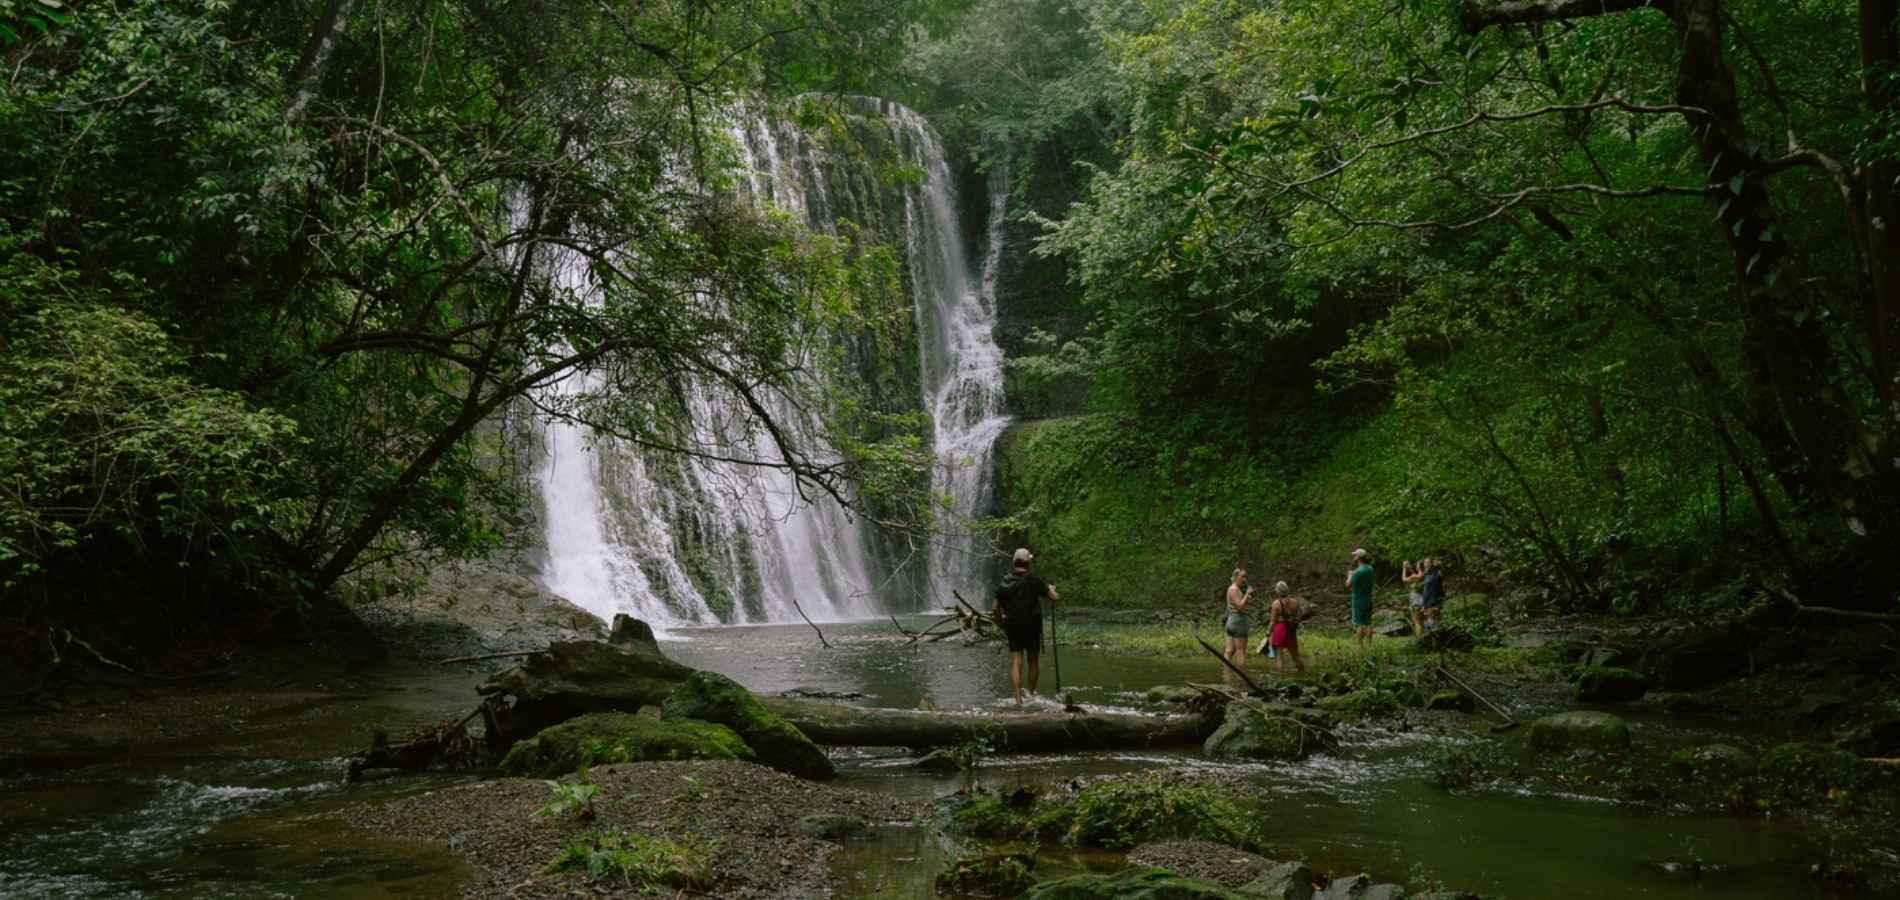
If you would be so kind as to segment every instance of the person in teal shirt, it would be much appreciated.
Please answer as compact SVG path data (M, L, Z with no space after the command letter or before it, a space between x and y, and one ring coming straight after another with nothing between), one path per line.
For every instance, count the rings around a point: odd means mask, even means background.
M1350 611L1350 620L1361 651L1368 650L1372 636L1373 588L1373 569L1368 552L1363 549L1355 549L1351 555L1354 567L1347 572L1346 585L1351 590Z

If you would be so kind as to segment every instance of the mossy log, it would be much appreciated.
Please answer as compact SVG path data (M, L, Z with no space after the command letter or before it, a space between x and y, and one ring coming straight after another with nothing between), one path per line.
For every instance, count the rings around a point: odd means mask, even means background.
M617 646L599 642L557 642L516 666L496 674L477 689L485 699L482 708L490 751L499 756L519 741L572 718L594 712L636 712L643 706L660 706L670 692L697 671L638 645Z
M788 697L757 696L764 708L789 722L814 742L824 745L942 747L983 739L1001 753L1191 745L1201 742L1213 728L1199 716L1155 716L1127 714L1042 712L1015 714L877 709ZM697 671L652 652L594 642L564 642L497 675L481 686L490 749L497 754L550 726L587 713L612 711L633 712L644 706L662 706L669 695Z
M1158 716L1129 714L1040 712L992 714L969 711L876 709L795 698L760 696L762 706L790 722L817 744L850 746L894 746L921 749L954 746L974 740L986 741L994 752L1046 752L1097 749L1119 749L1200 744L1214 728L1199 715Z

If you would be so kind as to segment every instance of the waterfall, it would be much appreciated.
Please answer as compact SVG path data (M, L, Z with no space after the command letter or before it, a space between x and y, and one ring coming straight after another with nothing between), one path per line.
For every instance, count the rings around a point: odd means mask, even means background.
M799 608L816 620L871 617L899 603L898 561L880 557L880 537L872 526L826 497L803 497L788 470L649 452L564 421L549 421L543 430L544 459L535 475L543 504L546 553L542 579L549 590L606 619L622 611L660 626L720 622L797 621ZM818 231L835 233L846 218L904 250L910 276L922 408L933 422L932 493L949 499L948 523L933 539L924 578L947 603L949 587L969 590L988 574L988 549L963 524L987 511L991 499L990 447L1007 422L1001 411L1002 356L992 337L1007 180L992 174L987 248L975 273L956 214L954 179L941 144L920 115L897 104L853 98L850 103L866 130L884 133L899 164L922 178L884 179L860 159L832 154L820 138L765 112L740 111L731 116L730 139L748 173L738 189L760 208L772 208ZM744 411L722 393L689 381L682 389L696 444L724 458L779 460L777 449L744 429ZM819 427L781 399L770 409L800 445L823 451ZM597 375L579 373L550 388L545 400L551 407L601 387ZM556 272L570 288L586 293L583 264L562 259Z
M989 511L993 493L992 447L1010 421L1003 411L1003 354L994 340L997 275L1000 268L1008 190L1006 171L990 172L986 246L979 273L973 278L955 208L954 181L941 145L919 114L899 106L888 113L894 127L904 130L924 178L906 194L906 215L925 404L933 422L932 494L947 501L946 520L932 540L929 573L934 595L947 604L953 588L979 604L986 592L992 552L972 522Z

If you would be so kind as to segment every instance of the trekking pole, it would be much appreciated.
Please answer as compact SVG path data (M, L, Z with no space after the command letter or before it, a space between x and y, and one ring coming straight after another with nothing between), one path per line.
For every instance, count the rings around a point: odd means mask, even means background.
M1050 607L1050 638L1055 681L1055 694L1059 699L1061 696L1061 686L1059 652L1059 641L1057 637L1056 619L1056 605L1052 603Z

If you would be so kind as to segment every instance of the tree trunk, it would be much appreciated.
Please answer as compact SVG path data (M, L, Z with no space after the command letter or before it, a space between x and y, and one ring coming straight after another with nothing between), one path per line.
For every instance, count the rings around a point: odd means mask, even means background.
M1463 3L1460 10L1461 26L1471 34L1496 25L1581 18L1652 7L1670 18L1680 35L1676 90L1679 104L1699 110L1683 114L1713 189L1721 235L1731 251L1744 323L1743 362L1749 383L1744 423L1764 448L1772 475L1794 497L1827 501L1859 547L1858 557L1871 560L1900 542L1900 475L1891 446L1900 434L1892 373L1896 317L1900 315L1900 227L1895 226L1894 162L1869 163L1856 172L1847 198L1862 246L1869 285L1869 338L1884 415L1880 428L1867 428L1856 401L1838 380L1851 366L1835 351L1823 326L1823 306L1784 264L1791 252L1766 185L1776 170L1762 154L1762 142L1752 139L1738 104L1735 78L1725 60L1721 0L1523 0L1494 4ZM1885 70L1900 53L1894 32L1897 0L1861 0L1861 59L1873 74ZM1870 76L1864 86L1872 110L1888 109L1896 91ZM1896 576L1882 572L1873 576L1882 594Z
M1889 159L1867 160L1856 172L1849 191L1850 218L1858 242L1866 287L1868 337L1887 448L1900 444L1900 161ZM1859 9L1859 41L1863 91L1869 112L1900 109L1900 0L1862 0Z

